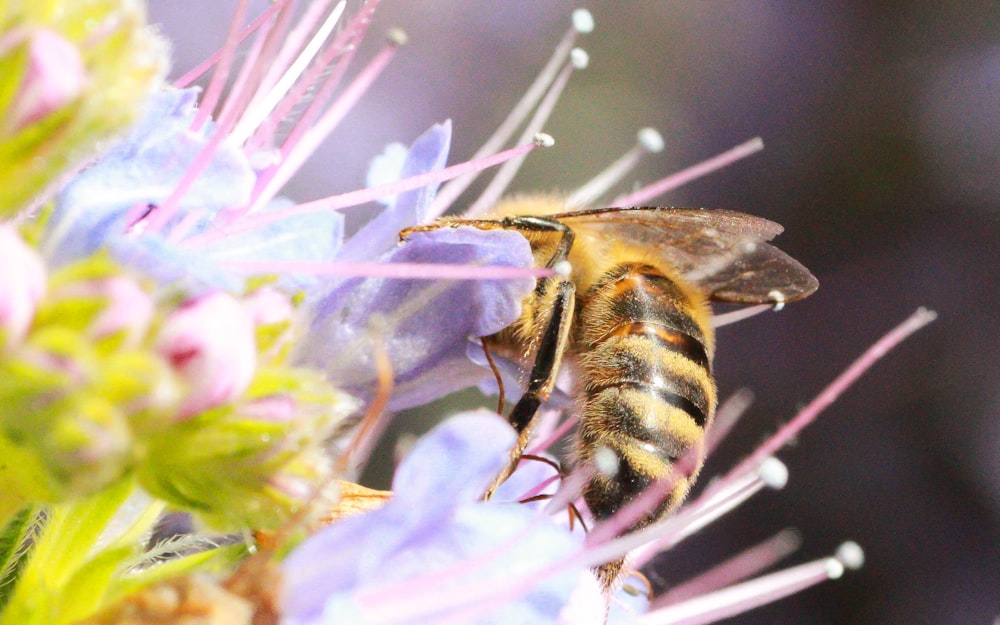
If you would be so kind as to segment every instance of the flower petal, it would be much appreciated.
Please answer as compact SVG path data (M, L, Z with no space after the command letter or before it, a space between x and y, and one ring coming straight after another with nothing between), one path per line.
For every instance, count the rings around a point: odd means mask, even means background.
M449 493L447 505L451 508L460 503L478 501L505 465L509 457L509 452L516 439L516 433L506 421L494 413L482 410L450 418L435 428L430 435L422 437L398 468L392 485L400 504L415 503L425 509L441 504L439 493Z
M48 222L44 248L49 258L58 264L88 255L101 247L111 238L124 236L126 228L125 218L133 207L147 205L154 206L169 197L195 158L205 146L214 127L209 123L198 133L188 129L195 112L196 90L166 90L154 94L142 121L125 140L118 142L95 164L77 175L58 195L54 211ZM245 205L249 200L256 178L242 149L222 142L213 154L208 165L182 198L177 219L194 208L204 214L200 228L218 211L230 207Z
M281 610L286 623L376 622L397 625L433 622L471 613L468 622L485 623L554 622L575 589L582 570L569 567L555 571L552 566L579 548L580 539L523 506L478 502L482 492L505 461L516 434L500 417L482 410L449 419L420 440L399 469L393 485L397 496L383 507L329 526L304 542L286 558L282 565L286 578Z
M438 188L439 184L432 184L396 196L386 209L360 229L343 247L336 258L341 261L355 261L375 258L398 242L398 233L407 227L426 222L427 210ZM441 169L446 163L450 146L451 126L450 120L433 126L416 139L410 147L399 175L403 179Z
M343 240L344 218L342 213L326 211L295 215L272 222L260 228L228 236L214 244L208 251L207 258L223 266L228 261L294 261L318 263L330 261L334 258ZM314 276L300 273L284 272L277 283L288 292L307 291L320 281ZM292 204L291 200L279 199L270 203L264 212L279 211Z
M465 357L468 336L488 336L508 326L519 317L521 302L534 286L533 278L507 280L442 281L389 279L353 280L342 284L316 306L310 339L299 356L305 363L325 370L336 383L359 394L369 392L376 377L374 353L383 348L393 364L394 390L391 409L414 405L456 390L455 380L447 377L458 372L458 363L465 362L465 383L476 383L483 377ZM407 242L382 257L383 262L414 263L446 263L470 265L532 266L533 260L529 244L519 233L502 229L486 231L469 226L414 233ZM413 387L411 383L421 379L422 389ZM436 370L447 363L447 371Z

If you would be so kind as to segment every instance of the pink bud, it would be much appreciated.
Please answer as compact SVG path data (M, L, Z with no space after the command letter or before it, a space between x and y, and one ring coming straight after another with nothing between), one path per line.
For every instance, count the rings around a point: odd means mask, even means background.
M283 293L273 288L265 287L255 290L242 300L252 318L255 326L279 323L291 320L294 310L288 297Z
M28 59L20 90L9 113L9 123L13 128L20 130L44 118L75 100L85 88L85 69L76 47L56 32L48 29L36 29L25 35Z
M246 390L253 376L256 362L256 347L252 318L236 299L226 294L218 292L186 302L167 318L156 343L157 351L169 361L179 375L189 384L190 394L181 409L181 417L188 417L231 400Z
M120 332L126 332L126 344L133 345L144 336L152 318L154 307L151 298L134 280L122 276L118 276L100 282L96 286L99 290L98 295L105 297L108 303L93 322L90 329L92 336L102 338Z
M21 340L27 332L46 287L46 274L44 265L39 255L24 242L14 228L0 223L0 346L8 346Z

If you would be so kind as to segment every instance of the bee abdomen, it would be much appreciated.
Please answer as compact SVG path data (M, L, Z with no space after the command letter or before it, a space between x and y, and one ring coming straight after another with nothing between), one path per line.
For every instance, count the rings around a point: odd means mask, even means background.
M590 291L586 307L581 312L581 327L588 329L581 338L580 368L584 390L577 460L593 463L598 472L585 488L585 499L597 519L608 518L656 481L670 477L672 466L699 444L716 406L715 386L711 376L711 329L702 320L701 303L655 268L637 264L627 264L614 268ZM677 505L686 494L690 480L681 477L657 507L635 525L646 525Z

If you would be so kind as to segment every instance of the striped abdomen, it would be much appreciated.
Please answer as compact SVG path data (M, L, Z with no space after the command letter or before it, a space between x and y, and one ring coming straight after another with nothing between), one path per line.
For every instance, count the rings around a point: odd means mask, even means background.
M658 268L639 263L623 263L603 275L582 299L576 341L583 392L577 456L580 463L593 463L598 471L585 488L585 501L597 519L606 519L657 480L668 477L671 467L701 441L716 407L716 390L711 374L713 339L708 310L702 296L663 274ZM651 523L682 501L702 461L697 449L696 461L688 479L680 479L658 508L650 511L635 527Z

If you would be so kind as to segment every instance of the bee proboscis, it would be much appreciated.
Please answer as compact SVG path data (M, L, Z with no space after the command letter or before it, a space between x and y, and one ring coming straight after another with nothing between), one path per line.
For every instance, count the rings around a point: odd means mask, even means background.
M490 350L520 362L526 374L524 392L507 417L520 435L509 466L497 483L509 476L527 444L535 413L552 392L560 366L574 368L576 411L580 421L575 448L575 464L597 466L584 490L584 499L596 520L605 520L655 482L670 475L674 464L693 451L696 465L632 529L647 525L676 508L686 495L702 464L701 444L718 402L712 371L714 335L708 301L782 305L805 297L817 290L818 282L804 266L768 243L783 227L763 218L725 210L649 207L588 209L568 212L557 199L532 197L505 201L494 212L501 217L469 220L448 218L401 233L447 227L518 230L530 243L536 265L551 268L569 260L571 273L543 278L524 301L520 318L507 328L483 340ZM620 560L597 572L607 586L620 572Z

